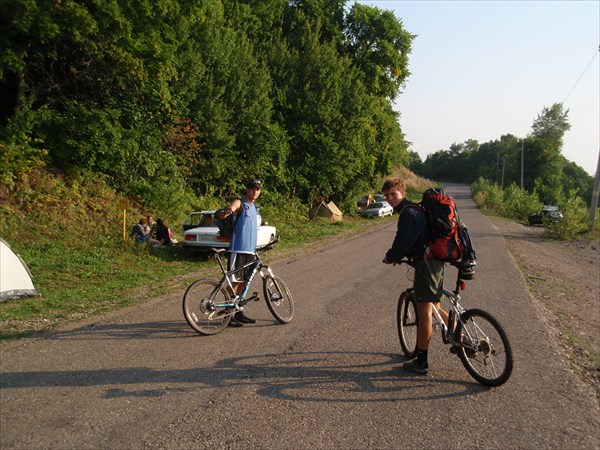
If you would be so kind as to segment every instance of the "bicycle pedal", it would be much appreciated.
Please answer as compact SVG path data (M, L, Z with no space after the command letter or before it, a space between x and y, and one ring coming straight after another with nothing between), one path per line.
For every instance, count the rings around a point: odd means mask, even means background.
M260 301L260 297L258 292L253 292L252 299L257 302Z

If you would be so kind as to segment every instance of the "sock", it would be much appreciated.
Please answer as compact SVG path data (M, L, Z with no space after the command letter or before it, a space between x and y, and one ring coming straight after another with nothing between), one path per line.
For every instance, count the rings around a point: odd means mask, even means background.
M416 361L425 366L428 366L428 350L417 350L417 354Z

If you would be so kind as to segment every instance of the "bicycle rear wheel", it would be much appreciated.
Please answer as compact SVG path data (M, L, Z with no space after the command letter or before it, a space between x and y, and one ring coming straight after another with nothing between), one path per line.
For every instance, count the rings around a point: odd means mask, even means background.
M473 378L483 385L493 387L503 385L509 378L513 369L513 357L512 348L506 333L500 324L492 315L485 311L477 309L471 309L463 313L458 323L455 335L460 340L461 344L457 349L461 360L465 368Z
M415 357L417 352L417 332L418 318L416 304L414 300L414 294L410 289L402 293L399 298L397 310L397 325L400 342L404 354L407 358L411 359Z
M227 326L231 319L230 311L224 308L215 308L215 305L230 303L230 295L215 282L210 280L198 280L190 285L185 292L183 300L183 314L188 324L197 332L204 335L212 335L220 332Z
M265 300L270 311L275 318L282 324L286 324L292 321L294 314L294 304L292 296L286 284L278 276L269 276L264 277L263 286Z

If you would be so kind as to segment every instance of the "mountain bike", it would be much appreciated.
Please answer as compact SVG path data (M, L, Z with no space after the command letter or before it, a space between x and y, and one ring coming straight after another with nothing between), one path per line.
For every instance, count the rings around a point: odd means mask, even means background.
M234 270L227 271L221 257L229 250L212 248L210 250L218 262L223 275L219 282L204 279L193 282L187 289L183 298L183 313L186 321L197 332L204 335L211 335L219 333L228 325L235 313L243 310L248 302L261 300L257 291L247 296L253 279L258 272L262 279L264 297L268 308L277 321L285 325L292 321L294 313L294 304L292 296L286 284L279 277L275 275L270 267L263 262L257 250L255 253L256 259ZM238 295L233 295L232 275L242 271L252 266L251 275L242 294ZM270 250L278 242L278 238L260 249L260 251Z
M440 306L448 303L448 322L445 323L437 308L433 306L433 331L441 331L442 343L451 345L450 352L457 354L468 373L477 381L485 386L493 387L503 385L509 378L513 369L513 354L511 344L505 331L496 318L488 312L481 309L466 309L460 305L460 291L466 288L465 282L461 278L461 272L458 271L455 290L443 289L443 296ZM418 317L414 288L408 288L400 295L397 310L397 325L400 342L404 355L410 359L416 357L417 349L417 333ZM404 260L400 261L410 266L415 266L411 261Z

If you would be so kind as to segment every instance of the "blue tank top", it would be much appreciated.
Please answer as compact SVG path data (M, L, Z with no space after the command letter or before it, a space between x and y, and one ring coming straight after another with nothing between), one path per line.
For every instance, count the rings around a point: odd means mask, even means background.
M238 253L255 253L257 244L258 227L257 218L257 212L255 204L250 203L244 198L242 197L240 210L235 223L234 231L229 248L231 252Z

